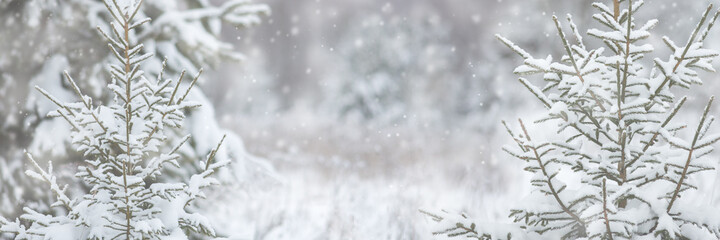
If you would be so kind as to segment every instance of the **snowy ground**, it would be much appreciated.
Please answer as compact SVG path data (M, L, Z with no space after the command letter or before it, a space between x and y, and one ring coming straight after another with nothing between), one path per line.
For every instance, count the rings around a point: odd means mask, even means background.
M475 217L495 219L506 217L509 200L521 192L524 185L517 181L523 177L517 163L501 163L505 157L487 148L498 144L490 144L487 136L466 131L437 131L407 127L378 130L349 125L315 123L311 126L296 116L282 116L273 121L246 122L236 129L245 140L249 151L270 160L282 178L274 184L262 184L262 189L222 191L216 197L226 200L217 202L210 211L218 217L219 228L231 233L238 239L429 239L433 237L427 228L429 221L418 209L444 209L454 212L465 212ZM286 122L282 126L276 122Z
M255 118L249 119L225 118L224 121L241 122L233 129L242 136L249 152L269 160L281 178L276 181L265 179L251 187L223 188L210 197L215 205L210 206L209 215L214 216L218 228L233 239L434 239L429 230L430 222L418 209L438 210L442 209L455 213L465 213L473 219L507 220L508 209L528 191L528 185L520 162L507 156L500 148L509 141L499 122L495 133L481 133L460 127L456 130L440 130L418 126L406 126L377 129L349 124L341 124L305 114L289 114L266 119ZM705 176L704 184L718 186L715 174Z

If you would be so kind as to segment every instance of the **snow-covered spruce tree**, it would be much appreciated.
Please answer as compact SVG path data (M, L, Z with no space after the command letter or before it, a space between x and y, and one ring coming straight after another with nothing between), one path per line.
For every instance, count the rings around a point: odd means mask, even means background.
M178 167L180 144L169 151L163 151L161 147L171 129L181 127L184 117L184 109L198 106L186 98L200 75L193 78L189 88L181 88L182 75L176 80L165 78L161 73L156 80L146 79L143 69L152 53L143 53L144 44L139 44L134 30L149 22L150 18L139 18L137 14L143 1L125 0L106 0L105 5L114 20L109 33L97 28L107 39L116 61L107 67L112 79L107 86L113 93L114 99L106 105L94 106L92 98L82 93L76 82L66 72L65 77L79 98L80 102L64 103L40 87L36 89L60 108L48 114L66 121L72 130L72 143L85 159L75 175L90 187L84 195L76 197L69 196L66 192L67 187L61 187L53 173L52 161L45 171L30 154L26 154L36 170L28 170L26 174L48 184L57 201L52 206L64 209L64 214L46 215L25 207L25 214L15 221L9 221L0 217L0 233L13 234L16 239L186 239L192 232L216 236L206 217L186 210L192 202L204 196L202 189L218 183L211 175L230 162L216 160L215 156L223 141L224 136L203 162L199 159L204 168L191 176L187 182L165 182L157 180L168 165ZM189 135L181 143L188 141Z
M591 29L586 32L604 43L604 47L588 48L569 14L570 38L558 17L553 17L566 54L556 62L552 57L536 58L500 35L499 40L523 58L525 62L514 70L520 76L539 75L545 84L539 88L528 79L520 78L520 82L547 108L541 119L535 121L535 125L554 126L554 131L546 132L520 121L516 130L504 123L515 143L503 149L511 155L526 162L524 170L532 174L532 190L509 214L514 223L504 224L477 222L447 213L427 213L440 223L435 234L483 239L720 239L720 220L716 206L710 206L693 194L698 191L700 173L715 169L716 161L707 157L713 150L712 144L720 140L720 134L707 134L714 117L708 116L713 99L709 101L697 124L687 125L673 120L688 98L675 99L673 87L689 88L693 85L702 83L698 70L714 71L711 61L719 52L703 48L703 44L719 13L711 14L712 6L708 7L686 43L679 45L666 37L662 39L673 54L667 59L644 60L644 55L653 52L655 47L644 42L658 21L653 19L636 26L634 15L644 5L642 0L615 1L609 6L603 3L593 3L598 12L593 16L602 29ZM686 135L684 129L690 129Z
M62 77L62 69L71 69L74 76L83 80L77 86L98 103L112 101L111 91L104 87L109 76L104 68L115 56L105 46L105 40L96 30L97 25L109 32L108 22L113 19L101 0L80 0L58 1L36 0L0 1L0 69L0 87L4 93L0 99L0 164L7 173L0 175L0 215L19 216L21 203L30 201L39 204L37 210L45 212L46 192L35 191L40 183L30 180L23 174L24 148L43 158L53 158L58 171L58 177L67 178L79 159L73 153L68 130L63 128L64 119L48 118L44 114L55 107L52 103L44 101L44 97L32 87L37 85L51 92L63 102L75 99L75 91ZM138 43L144 44L143 53L155 53L147 61L144 70L151 76L159 75L163 61L167 60L166 74L179 75L184 68L189 72L198 72L200 68L214 66L221 62L244 59L243 55L233 50L232 43L221 40L222 29L231 26L240 29L259 24L262 15L270 13L265 4L257 4L250 0L231 0L220 3L204 0L144 0L144 6L137 14L138 19L148 17L156 20L134 29ZM247 153L240 138L235 134L220 127L215 118L213 107L200 89L204 85L201 79L188 95L188 100L200 103L204 106L188 112L182 128L169 135L161 148L169 151L189 133L193 136L177 151L182 157L178 162L182 166L161 178L186 179L203 167L194 160L211 152L216 139L226 134L227 138L217 155L218 159L235 159L231 171L223 170L216 176L224 182L244 181L259 172L253 169L267 169L265 163ZM59 133L52 136L42 134L48 131Z

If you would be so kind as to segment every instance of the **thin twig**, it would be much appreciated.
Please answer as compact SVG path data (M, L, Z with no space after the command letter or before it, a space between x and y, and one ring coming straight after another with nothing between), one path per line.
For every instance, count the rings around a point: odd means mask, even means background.
M218 152L226 137L224 134L221 140L216 147L216 148L213 149L208 157L206 164L205 171L206 171L209 169L210 165L216 154Z
M650 146L654 145L655 141L659 135L660 133L659 131L655 131L655 132L651 138L645 145L642 150L641 154L639 154L632 160L627 164L627 167L629 167L635 163L638 159L646 153ZM683 97L673 110L672 112L660 126L660 128L662 128L666 127L673 118L682 107L686 101L688 97Z
M547 179L547 183L551 193L563 211L584 227L585 225L581 218L571 211L563 202L560 198L552 183L552 180L550 176L547 172L538 152L536 146L532 145L527 145L526 148L530 148L532 149L539 166L543 174ZM521 119L518 119L519 122L527 140L530 142L532 141L528 132L523 123Z
M561 26L556 16L552 16L563 44L570 60L579 79L582 83L586 83L581 72L577 65L576 60L575 60L571 50ZM604 107L602 102L591 89L586 90L589 92L591 96L602 111L606 111L605 107Z
M681 175L679 179L675 190L667 208L668 214L672 208L675 201L681 189L684 180L687 174L692 158L693 152L702 128L703 126L715 96L712 96L709 101L706 107L700 122L699 124L688 152L688 156Z
M700 29L704 23L713 5L710 4L705 12L702 17L700 21L694 30L685 47L680 57L677 61L670 74L666 74L664 79L658 87L653 94L651 94L648 100L650 101L645 110L649 110L653 106L655 102L653 100L656 96L660 94L660 92L664 86L668 83L672 76L677 70L681 64L685 59L685 57L698 33Z
M607 235L609 239L609 240L613 240L613 236L610 225L608 216L607 199L606 183L606 179L603 179L602 186L603 206L603 212L606 230Z

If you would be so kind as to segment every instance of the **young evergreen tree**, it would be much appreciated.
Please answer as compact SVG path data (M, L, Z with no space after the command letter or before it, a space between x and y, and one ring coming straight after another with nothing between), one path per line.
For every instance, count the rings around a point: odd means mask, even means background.
M712 13L712 6L707 8L686 43L679 45L665 36L662 40L672 53L667 59L654 58L649 64L643 57L656 49L645 41L658 21L652 20L638 24L634 16L645 3L641 0L614 0L610 6L603 3L592 4L598 12L592 16L602 28L588 30L587 34L600 40L605 47L589 48L569 14L567 18L569 27L563 27L558 17L553 17L565 54L555 62L552 56L537 59L507 39L497 35L499 40L523 58L525 62L513 71L520 76L538 75L545 82L540 88L522 76L519 80L546 108L542 118L534 122L537 129L519 119L517 129L503 122L514 143L503 148L509 155L526 162L525 169L531 174L532 191L510 212L511 224L477 222L447 213L426 213L438 222L436 234L481 239L720 239L720 222L716 206L707 206L692 194L698 191L700 173L715 169L716 163L708 156L713 150L712 145L720 139L720 134L707 134L714 119L709 113L713 99L709 100L697 124L684 124L673 120L686 101L686 97L677 99L672 91L678 87L689 88L702 82L698 71L714 71L711 60L718 55L717 51L702 47L720 12ZM553 132L543 131L548 126L554 126ZM688 136L683 129L692 129ZM571 177L559 179L563 174Z
M49 1L45 0L0 1L0 53L0 90L3 94L0 103L0 165L10 173L0 175L0 198L3 203L0 207L0 215L17 217L22 213L19 203L31 201L38 204L38 211L46 212L47 194L36 190L39 183L22 174L25 160L23 150L27 149L41 158L53 158L60 177L69 178L62 173L70 172L79 162L73 152L68 130L63 129L64 120L44 116L55 106L32 87L37 85L51 92L63 102L75 99L75 90L62 77L62 69L70 69L75 77L83 79L77 82L80 89L97 102L107 103L112 100L112 92L104 87L109 76L104 67L116 57L108 50L103 36L97 33L96 26L110 32L109 21L113 19L106 11L102 0ZM270 13L268 6L247 0L233 0L220 3L204 0L145 0L143 9L138 10L137 17L156 19L151 23L134 28L138 43L144 44L143 53L155 53L146 62L144 69L151 76L159 75L166 60L166 74L179 75L185 70L194 73L205 67L211 67L229 60L240 60L245 57L233 49L233 44L222 40L221 30L229 25L239 29L259 24L262 15ZM188 111L182 128L168 134L168 139L160 148L170 150L188 134L192 136L177 152L182 156L178 163L183 166L162 177L185 181L203 167L194 160L213 151L215 139L227 134L227 138L217 157L224 160L231 159L238 163L231 166L232 171L223 171L216 176L224 182L243 181L268 168L267 164L247 153L239 136L221 127L215 118L213 107L201 90L203 84L200 80L188 95L188 100L201 103L204 107ZM51 136L46 135L47 130L58 133Z
M111 80L107 86L113 94L113 100L106 104L95 105L92 98L84 94L67 71L63 75L79 98L78 102L64 103L42 88L36 87L39 92L59 107L48 115L68 122L72 131L72 143L85 160L78 168L75 176L83 180L89 189L80 196L74 197L67 193L67 186L61 186L53 174L52 161L45 171L29 152L27 156L35 169L26 171L29 176L47 183L56 199L52 206L60 209L57 214L47 215L26 207L24 215L12 222L0 216L0 233L14 235L14 239L187 239L190 234L197 233L214 237L215 233L207 218L198 213L189 212L188 208L196 200L204 197L203 188L219 183L211 175L227 164L230 160L217 160L216 155L225 138L217 139L218 143L203 162L198 159L204 167L184 182L172 182L160 181L159 177L171 166L178 167L178 162L181 158L178 151L183 143L187 142L190 136L184 137L180 144L166 152L162 147L172 130L181 127L185 116L183 110L199 106L186 98L199 77L198 73L187 88L181 87L182 75L176 80L166 78L161 70L156 80L146 78L143 69L153 54L142 51L145 44L139 44L136 29L150 22L150 18L142 18L137 15L143 1L125 0L105 0L105 5L113 19L109 33L97 27L106 38L116 60L107 67Z

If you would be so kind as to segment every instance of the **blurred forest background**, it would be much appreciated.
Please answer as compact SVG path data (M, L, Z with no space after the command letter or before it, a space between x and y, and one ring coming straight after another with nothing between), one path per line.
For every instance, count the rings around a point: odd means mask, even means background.
M262 17L259 25L249 28L224 27L222 38L246 56L241 63L223 61L209 67L199 86L215 109L214 116L221 126L237 133L250 154L273 166L269 177L252 177L240 185L226 186L234 191L220 191L210 198L211 204L205 208L226 233L243 239L433 239L427 228L428 220L418 212L419 208L445 209L452 212L464 212L476 218L500 219L505 217L510 203L526 189L521 163L510 160L500 147L511 142L499 122L533 115L540 106L511 73L521 59L495 39L495 34L501 34L536 55L559 54L563 50L550 16L571 13L582 32L592 27L592 1L584 0L292 0L254 0L270 7L272 13ZM31 136L21 136L13 127L29 118L27 102L39 101L28 96L30 77L52 57L55 48L37 47L57 44L56 34L66 36L67 42L76 43L73 29L44 28L42 23L29 30L1 21L0 34L0 123L0 151L9 152L11 148L31 148ZM711 0L683 1L645 0L646 9L638 19L659 19L660 23L649 40L659 47L663 34L678 42L685 42L700 15ZM689 102L693 108L700 108L709 95L720 89L717 75L711 75L700 93L693 93ZM719 49L719 35L711 32L709 48ZM666 49L657 49L651 57L668 55ZM0 13L0 19L15 14L11 8ZM92 55L86 48L70 54ZM18 32L32 41L17 41ZM2 176L13 174L0 169ZM8 159L24 160L4 155Z

